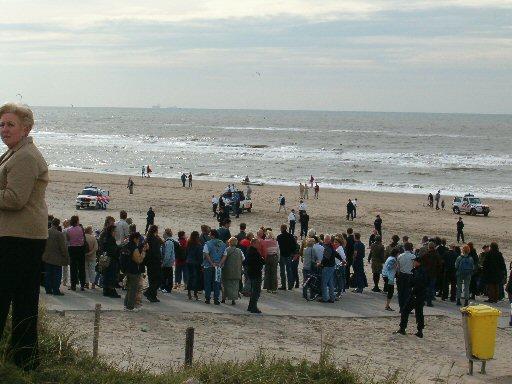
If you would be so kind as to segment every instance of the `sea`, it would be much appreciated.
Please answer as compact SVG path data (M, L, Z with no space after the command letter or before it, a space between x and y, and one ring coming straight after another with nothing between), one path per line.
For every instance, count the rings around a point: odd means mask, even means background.
M305 111L184 109L180 108L114 108L36 107L34 111L36 122L32 134L52 169L131 175L140 175L142 165L151 165L154 177L177 178L184 172L191 172L196 179L238 182L247 175L251 180L269 184L292 185L307 181L312 174L320 187L387 192L426 194L439 190L446 195L472 193L481 197L512 199L512 115L345 112Z

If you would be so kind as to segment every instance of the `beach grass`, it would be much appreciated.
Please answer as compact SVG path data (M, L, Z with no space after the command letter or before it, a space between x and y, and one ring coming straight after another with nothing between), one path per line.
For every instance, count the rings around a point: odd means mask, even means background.
M396 374L380 379L364 377L362 373L348 367L335 364L331 358L328 348L324 348L317 363L301 359L295 361L265 356L262 352L250 360L241 362L235 361L219 361L199 362L187 368L174 367L157 374L135 363L129 368L122 370L100 357L95 359L87 352L80 350L72 332L66 332L48 327L43 315L40 326L39 343L40 365L37 370L26 372L18 368L10 362L7 346L10 328L6 326L5 334L0 344L0 377L2 383L17 384L51 384L55 383L74 384L143 384L205 383L247 384L256 383L260 384L293 383L387 384L403 382Z

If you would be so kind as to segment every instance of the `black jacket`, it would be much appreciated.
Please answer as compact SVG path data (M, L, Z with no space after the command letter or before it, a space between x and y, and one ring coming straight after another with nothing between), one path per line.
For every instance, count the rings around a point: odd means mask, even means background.
M154 224L155 212L152 210L148 210L147 215L147 223Z
M287 257L289 257L293 255L296 251L296 242L294 236L287 232L286 233L282 233L278 235L276 239L279 245L280 252L280 256Z
M247 255L243 263L247 268L247 276L251 279L260 279L261 281L262 275L262 269L265 263L265 262L258 251L254 246L250 246L247 251Z
M464 223L461 221L457 221L457 231L460 232L462 231L464 227Z
M154 236L148 236L146 240L149 246L149 248L146 252L144 260L144 265L152 265L161 264L162 257L161 250L161 243L160 239Z
M424 267L420 265L419 267L413 268L412 273L411 285L412 291L412 295L416 297L417 300L421 301L425 300L428 282L428 277L426 271Z

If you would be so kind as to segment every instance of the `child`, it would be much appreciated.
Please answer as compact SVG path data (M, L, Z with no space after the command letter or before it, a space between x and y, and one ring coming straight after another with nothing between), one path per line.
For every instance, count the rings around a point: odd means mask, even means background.
M441 202L441 209L444 210L445 210L445 203L444 198Z

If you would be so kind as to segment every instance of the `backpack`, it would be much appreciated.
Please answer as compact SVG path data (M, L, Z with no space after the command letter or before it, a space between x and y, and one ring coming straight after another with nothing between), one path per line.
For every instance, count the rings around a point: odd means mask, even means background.
M281 199L281 205L283 205L284 207L285 203L285 198L284 195Z
M180 245L178 241L172 240L174 245L175 256L176 260L183 261L187 260L186 259L186 252L185 248Z
M128 267L128 263L130 262L133 252L131 248L128 244L126 244L120 248L119 263L120 261L120 269L122 273L126 273L126 271Z
M465 256L467 257L462 257L461 262L460 260L458 271L462 272L465 276L467 274L472 274L474 270L474 266L473 259L469 256Z

